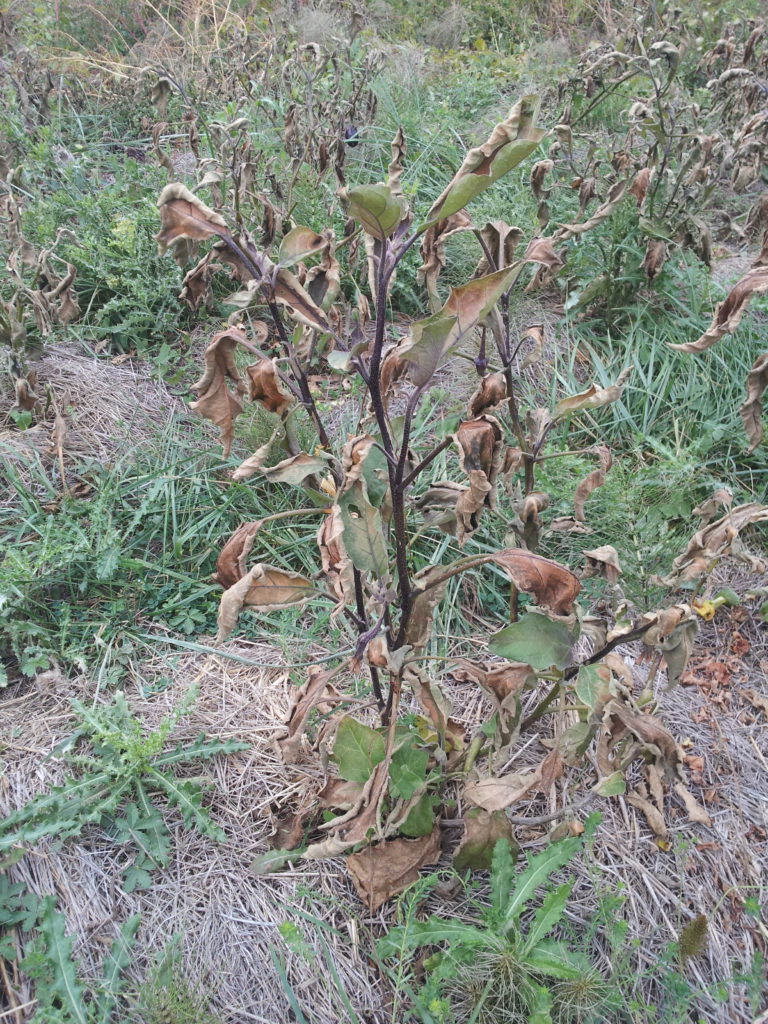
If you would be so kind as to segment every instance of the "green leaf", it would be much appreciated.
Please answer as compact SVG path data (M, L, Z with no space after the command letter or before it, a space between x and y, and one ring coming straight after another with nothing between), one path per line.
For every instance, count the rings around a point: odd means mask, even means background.
M514 877L517 852L506 839L499 839L496 843L493 851L490 882L492 915L499 922L504 916L508 906L512 881Z
M573 887L573 883L566 883L547 893L541 906L536 912L527 932L525 946L526 953L530 951L544 939L560 920Z
M578 960L565 944L549 940L541 943L527 954L525 960L525 968L552 978L563 980L577 980L583 977L586 965Z
M282 239L279 249L279 265L284 268L292 266L311 255L316 254L324 250L328 244L327 240L310 228L298 226L288 232Z
M202 791L200 786L190 780L179 780L174 776L152 769L150 773L151 778L159 788L163 789L171 803L180 809L184 823L188 827L195 827L203 834L220 841L224 840L226 836L222 829L212 821L207 811L202 805Z
M78 978L72 958L72 939L66 934L66 920L63 914L56 911L54 897L46 897L43 903L43 912L39 925L40 936L45 945L45 962L50 974L47 987L56 995L61 1002L63 1010L78 1024L87 1024L87 1014L84 1001L84 989Z
M275 849L262 854L256 855L249 866L250 873L258 876L280 871L289 863L299 859L302 854L302 850L298 849L291 850Z
M409 800L424 786L429 755L428 751L416 747L414 739L410 737L393 755L389 768L390 784L390 792L394 797Z
M337 729L332 756L332 760L338 765L340 776L347 781L364 782L370 777L376 765L385 758L385 741L380 733L347 715L343 717Z
M384 240L392 234L405 215L406 205L403 198L395 196L386 184L374 184L357 186L347 192L348 208L349 215L362 224L367 233L380 240Z
M437 798L425 792L410 810L408 815L399 830L406 836L412 838L418 838L429 834L433 831L435 816L435 806Z
M462 209L471 201L534 152L546 132L534 126L540 103L538 97L526 95L509 112L506 119L495 127L491 135L484 145L470 150L456 174L428 214L428 225L441 220Z
M543 986L536 986L535 998L530 1008L528 1020L528 1024L552 1024L551 1011L553 1007L553 999L549 990Z
M579 670L574 689L579 700L594 712L598 703L608 692L608 682L600 676L598 667L594 665L582 665Z
M444 942L450 943L451 947L486 945L488 941L488 933L480 929L454 921L432 916L425 921L412 921L407 925L394 928L377 943L377 952L382 958L399 955L404 951L413 950L425 945L434 945Z
M505 931L510 930L516 923L539 886L543 885L554 872L569 862L582 845L580 837L573 837L554 844L529 859L527 867L515 880L515 886L504 911L504 919Z
M103 964L102 981L98 998L98 1024L110 1024L117 1000L124 984L123 974L132 962L131 952L141 920L141 914L135 914L122 924L119 936L113 942L110 953Z
M388 560L383 525L380 514L369 501L365 484L358 480L352 487L338 497L337 502L343 526L343 543L355 567L360 571L373 573L377 578L386 575L388 567Z
M543 614L531 611L526 613L516 622L499 631L490 638L489 647L494 654L511 660L529 664L534 669L543 671L553 666L558 669L564 669L568 663L573 637L562 623L555 622Z
M461 337L456 329L458 321L457 316L439 313L411 324L409 340L400 350L402 358L409 363L409 378L418 387L424 386L446 359Z
M593 788L593 792L600 796L607 797L619 795L623 795L626 791L626 782L622 771L616 771L601 779Z
M519 852L519 847L515 839L511 823L503 810L488 812L480 808L472 808L465 814L464 825L465 830L459 846L454 853L453 866L458 870L469 868L475 870L488 870L492 868L494 851L499 840L504 840L511 848L515 860Z

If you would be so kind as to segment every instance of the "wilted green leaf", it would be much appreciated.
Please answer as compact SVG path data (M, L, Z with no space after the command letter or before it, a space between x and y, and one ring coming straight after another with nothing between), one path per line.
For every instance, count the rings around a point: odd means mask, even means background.
M388 566L387 552L380 513L369 501L365 487L359 480L348 490L339 496L337 501L344 529L343 540L347 552L354 565L358 570L372 573L379 577L386 574Z
M385 741L380 733L348 716L344 716L339 724L334 742L332 758L339 768L339 774L345 780L355 782L366 782L375 768L385 757Z
M390 782L390 792L394 797L408 800L412 798L424 784L429 756L428 750L417 747L411 738L394 752L389 768Z
M573 638L565 626L561 623L553 621L546 616L536 612L527 612L515 623L502 629L490 638L489 647L494 654L511 660L525 663L538 670L545 670L553 666L561 670L567 666Z
M406 213L406 204L402 197L394 195L386 184L374 184L355 187L347 192L350 216L362 224L367 233L380 240L384 240L392 234Z
M607 797L619 795L623 795L626 791L626 782L622 771L616 771L602 779L593 787L593 792L600 796Z

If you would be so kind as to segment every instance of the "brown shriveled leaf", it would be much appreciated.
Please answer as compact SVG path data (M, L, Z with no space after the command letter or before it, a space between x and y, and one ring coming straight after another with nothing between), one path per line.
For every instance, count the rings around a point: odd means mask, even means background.
M483 245L484 250L491 255L492 263L488 262L488 257L485 253L475 269L474 276L479 277L494 271L510 267L515 263L515 253L518 246L523 237L523 232L519 227L510 225L503 221L488 222L480 231L480 239Z
M182 184L173 182L163 189L158 199L162 227L157 237L160 254L164 254L170 246L182 239L201 241L216 235L222 238L231 237L225 221L218 213L207 206Z
M535 238L530 241L524 256L524 262L540 263L540 267L526 287L524 292L532 292L549 283L564 265L564 260L555 250L552 238Z
M338 778L331 778L317 795L317 800L321 808L348 810L352 808L360 798L364 784L345 780Z
M574 509L576 521L586 522L584 506L586 500L596 489L604 484L607 471L612 467L612 455L610 449L604 445L598 445L592 451L599 456L600 467L589 474L578 484L574 494Z
M428 642L432 631L434 609L441 603L447 585L448 579L434 585L430 585L445 574L442 566L433 566L419 571L412 579L412 606L404 641L415 650L423 649Z
M230 587L245 575L245 562L252 548L256 535L262 524L262 520L242 524L229 538L217 558L215 580L226 589Z
M698 531L690 540L684 553L673 561L673 573L663 582L672 584L677 581L694 579L699 574L708 572L717 558L726 555L734 555L748 561L757 571L764 563L759 559L755 559L743 552L740 545L739 534L746 527L752 524L768 522L768 505L749 503L733 508L720 519Z
M458 682L472 682L482 686L500 707L510 695L516 695L523 690L527 683L536 678L535 674L529 665L517 662L507 662L490 666L479 665L462 659L451 672L451 676Z
M572 236L582 234L596 227L612 215L622 198L627 186L627 180L621 180L611 187L606 200L587 220L581 223L565 224L560 226L555 236L559 241Z
M487 556L485 560L493 562L505 570L518 590L531 594L535 597L536 604L558 615L567 615L571 613L581 588L579 580L570 570L556 562L521 548L508 548Z
M666 243L661 239L653 238L649 238L647 242L645 255L641 266L645 273L650 285L656 277L661 271L667 258L668 253Z
M220 427L224 458L228 457L232 444L235 418L242 412L243 406L241 398L245 391L245 386L235 364L234 353L238 343L247 340L245 332L237 328L231 328L215 335L205 353L205 371L203 377L191 388L199 394L198 400L189 404L191 408ZM234 382L237 394L232 394L227 387L227 377Z
M279 269L273 277L273 287L275 299L288 307L290 312L298 321L327 333L331 328L323 310L315 302L296 276L287 269Z
M562 399L557 403L552 416L555 421L563 418L568 415L580 412L586 409L594 409L612 403L620 398L632 368L628 367L620 373L615 384L605 388L601 388L594 384L584 392Z
M325 312L330 308L337 298L341 288L340 265L335 256L335 241L332 229L323 229L322 234L328 243L323 252L319 263L308 271L304 284L305 289L315 304Z
M619 562L618 552L612 545L605 545L595 549L582 552L587 562L583 574L584 578L601 575L612 585L616 584L622 571Z
M440 829L436 825L431 834L415 839L392 839L367 848L348 857L346 863L353 880L357 893L372 913L389 900L401 893L419 877L419 869L425 865L437 863L441 854Z
M223 641L232 632L243 607L248 607L258 610L265 611L302 604L314 596L315 590L311 580L299 574L261 563L254 566L239 580L227 589L222 596L219 609L217 642Z
M712 821L708 813L696 800L688 789L681 781L674 785L674 790L683 801L689 818L691 821L711 827Z
M328 247L328 239L310 228L301 226L297 226L290 230L283 238L280 244L278 256L278 266L285 268L290 267L308 257L320 253Z
M347 812L321 827L332 833L326 839L310 845L304 853L304 858L308 860L337 856L345 852L357 843L367 841L371 836L383 838L380 834L379 822L382 804L387 794L389 779L389 766L392 757L388 756L374 767L373 772L364 785L359 798Z
M307 680L296 693L287 720L287 733L276 740L276 746L284 763L296 763L301 752L304 733L312 710L322 699L326 691L331 674L318 666L309 666Z
M501 429L497 420L489 416L484 416L477 419L464 421L458 428L454 436L461 459L462 470L469 475L474 470L479 470L487 477L493 488L498 474L501 451ZM492 500L487 503L492 506Z
M645 632L642 639L647 646L651 646L663 653L667 668L668 688L671 688L679 682L690 657L698 628L695 616L690 606L685 603L653 613L649 613L644 616L644 622L656 620L653 626Z
M330 615L335 616L348 604L354 601L354 575L352 563L343 545L343 536L344 528L339 508L334 505L318 530L317 541L320 552L322 569L331 585L332 591L339 601Z
M250 399L261 403L267 411L280 415L284 414L293 403L294 399L290 392L286 389L279 377L275 360L265 358L245 368L250 380Z
M662 812L650 801L636 792L626 794L625 800L631 805L642 811L646 818L650 827L658 839L662 840L666 840L668 836L668 832Z
M479 520L483 507L489 504L489 497L493 490L493 486L483 471L479 470L474 470L469 473L469 487L459 488L455 506L456 536L460 547L475 532L479 525Z
M509 112L505 120L497 124L486 143L469 151L454 177L434 204L427 217L428 223L438 222L461 210L474 198L532 153L546 133L535 125L539 107L539 99L533 96L524 96Z
M596 757L601 777L610 775L635 757L651 758L653 762L669 781L679 781L682 761L682 752L671 733L654 716L637 712L618 699L614 699L605 704L602 726L596 750ZM620 758L617 753L617 745L629 737L633 745L628 748L623 744Z
M278 427L267 441L262 445L251 455L246 459L233 471L232 476L233 480L239 482L248 479L255 473L263 469L265 463L268 459L273 445L276 438L281 431L281 427Z
M474 418L495 407L507 397L507 389L506 380L502 371L483 377L478 388L470 399L468 407L469 416Z
M521 371L539 362L542 358L545 338L543 324L536 324L528 326L520 337L520 341L530 337L533 341L533 347L524 357L520 365Z
M186 273L182 283L182 289L179 295L179 299L185 302L191 310L195 311L211 299L211 281L216 270L220 269L219 264L212 262L213 250L210 250L195 266Z
M437 288L437 282L446 262L445 242L456 233L472 229L472 221L466 212L461 211L436 223L427 229L423 237L421 248L422 264L417 271L417 282L425 287L431 308L435 313L442 305Z
M404 168L404 162L407 150L403 128L399 126L395 136L391 144L391 159L388 167L387 184L390 190L394 196L403 196L401 179Z
M725 300L716 307L712 323L705 333L694 342L679 344L670 344L670 348L679 351L694 353L703 352L715 344L726 335L736 330L751 298L766 293L768 289L768 264L758 261L746 275L739 280L729 293ZM768 228L764 237L768 238Z
M628 191L628 193L634 196L637 201L638 207L642 206L646 196L650 182L651 176L651 170L648 166L638 171Z
M746 398L739 411L748 437L750 441L749 452L753 452L762 441L764 431L762 419L763 407L763 396L768 386L768 353L764 353L756 359L747 377Z
M461 840L453 855L453 867L459 871L469 868L476 870L490 870L495 846L498 841L503 839L509 843L514 859L518 856L520 847L515 838L511 822L503 811L487 812L480 808L473 808L464 816L464 832Z
M519 773L512 773L498 778L494 777L470 781L465 786L464 797L471 803L489 812L498 811L510 806L534 791L547 791L555 780L563 774L563 763L560 753L557 749L552 749L535 769Z

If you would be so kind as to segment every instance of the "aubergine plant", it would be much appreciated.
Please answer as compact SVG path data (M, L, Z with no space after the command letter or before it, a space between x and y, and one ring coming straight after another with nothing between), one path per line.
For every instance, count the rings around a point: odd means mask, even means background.
M547 133L537 125L538 99L526 95L480 146L473 148L426 214L411 209L401 185L406 146L401 130L393 141L387 180L340 192L349 218L340 240L330 228L292 227L270 254L254 243L236 200L212 209L181 184L169 184L160 195L160 247L186 266L202 241L213 244L185 277L183 297L192 304L209 286L214 271L227 268L240 287L228 301L239 309L208 346L192 409L219 426L225 457L232 447L235 421L248 397L273 415L274 436L233 471L234 480L254 478L300 487L298 507L243 526L224 544L216 570L224 590L219 613L219 642L231 635L244 608L259 612L331 601L335 619L350 631L352 655L309 670L276 746L287 763L319 749L337 768L315 800L297 810L284 846L299 847L307 859L353 852L347 862L360 891L373 908L404 888L422 865L439 856L439 818L446 785L462 784L466 831L456 856L463 866L486 866L498 839L514 842L507 807L550 786L597 739L598 794L625 792L624 769L634 758L644 758L646 778L629 797L663 828L661 781L670 782L701 821L707 817L682 784L681 751L664 726L633 703L631 675L613 648L638 636L664 651L672 681L682 671L695 628L693 610L682 604L634 621L620 601L618 556L609 545L585 552L583 575L605 575L614 595L612 623L588 614L576 603L582 584L574 571L537 553L548 496L537 489L537 473L548 438L570 416L617 400L627 378L562 399L553 407L521 408L519 370L542 358L544 335L540 324L518 329L510 313L510 295L527 278L528 289L555 275L562 263L547 236L523 241L522 230L499 221L475 228L464 207L532 154ZM454 680L483 688L494 708L490 719L471 738L452 716L449 702L425 655L437 609L452 578L488 567L509 577L510 622L489 638L494 660L465 660L451 667ZM259 558L259 532L265 522L295 515L318 517L318 572L311 576ZM449 436L413 443L415 417L436 383L463 364L478 376L463 419ZM418 244L430 312L398 337L388 310L396 269ZM317 380L341 374L360 397L358 432L337 446L314 389ZM554 707L568 708L569 722L534 770L503 772L521 733ZM442 299L438 285L450 235L470 231L479 245L474 276ZM413 539L431 529L450 535L469 552L447 563L415 566ZM602 445L591 450L597 466L576 488L573 515L556 527L583 531L585 503L610 468L611 452ZM380 722L370 724L345 711L341 680L367 674ZM489 516L505 515L509 546L498 549L476 543ZM365 281L343 279L340 255L345 246L361 254ZM579 633L591 640L592 653L578 664L571 655ZM306 416L317 440L302 451L297 423ZM421 715L400 715L404 691L420 705ZM433 479L432 473L445 459L452 468L451 479ZM236 355L243 350L255 357L242 373ZM285 451L273 461L278 438Z

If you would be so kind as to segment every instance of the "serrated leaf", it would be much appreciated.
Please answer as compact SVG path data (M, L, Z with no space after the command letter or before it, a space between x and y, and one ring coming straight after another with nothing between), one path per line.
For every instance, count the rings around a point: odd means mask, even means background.
M553 666L563 670L568 664L573 638L564 625L536 612L526 612L518 621L492 635L489 642L489 648L495 654L511 660L525 663L537 670L543 671Z
M340 776L347 781L358 782L367 781L376 765L383 761L385 756L385 741L380 733L347 715L342 718L336 731L332 759L338 765Z
M426 945L436 945L443 942L465 945L485 945L488 941L488 932L457 921L446 920L432 915L427 921L411 921L408 925L394 928L376 944L378 955L383 958L400 955L404 951L414 950Z
M546 895L542 904L537 910L526 934L525 949L526 953L538 945L560 921L569 897L573 887L573 883L566 883L553 890Z
M72 958L73 939L66 933L66 920L63 914L56 911L54 897L46 897L43 903L43 912L40 919L39 931L46 948L45 954L47 966L51 972L50 987L61 1002L63 1010L78 1024L87 1024L87 1015L85 1007L85 993L82 985L78 978Z
M550 940L542 943L528 953L525 962L526 968L534 972L538 972L548 977L563 980L577 980L583 977L584 971L584 963L574 963L573 954L564 943L555 942Z
M199 785L189 780L180 780L171 775L152 769L150 773L151 778L166 794L170 802L180 810L184 823L188 827L196 827L201 833L222 842L226 837L222 829L212 821L207 810L202 807L202 790Z
M517 852L506 839L502 838L497 841L494 847L492 856L490 885L491 889L491 905L493 915L497 922L501 921L506 912L511 893L512 881L514 877Z
M545 883L554 872L569 862L582 845L579 836L554 844L529 859L527 867L516 877L514 889L509 898L504 913L504 930L508 931L515 925L539 886Z
M119 934L114 941L109 954L104 963L102 971L102 981L98 997L98 1024L110 1024L117 999L124 985L123 975L132 962L132 948L135 942L135 937L141 922L141 914L135 914L123 923Z

